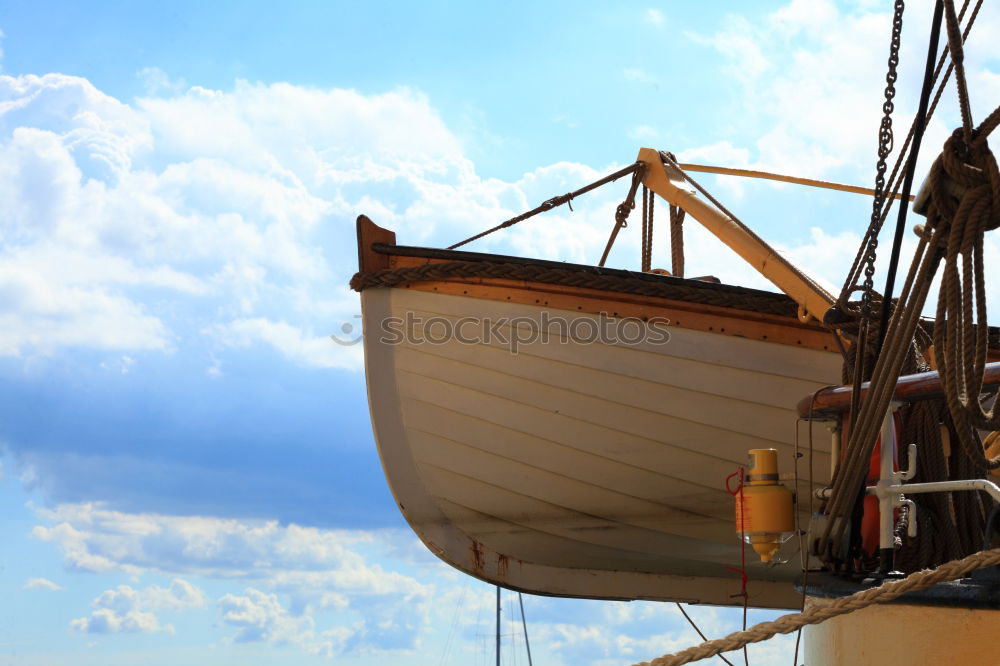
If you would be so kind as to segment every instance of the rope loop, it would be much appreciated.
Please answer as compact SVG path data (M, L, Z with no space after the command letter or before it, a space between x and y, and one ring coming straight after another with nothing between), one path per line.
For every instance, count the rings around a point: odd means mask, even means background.
M743 489L745 471L743 467L739 467L737 471L727 476L725 480L725 484L727 492L735 497L741 493ZM731 488L730 481L734 477L738 479L736 489Z
M985 270L983 245L985 232L1000 227L1000 170L985 138L996 126L999 108L980 127L970 133L964 126L955 130L945 143L941 154L932 167L928 182L932 192L927 213L928 223L937 230L943 256L942 277L937 306L934 345L945 397L962 448L980 470L1000 468L1000 457L988 460L975 429L1000 429L1000 415L995 406L983 410L981 398L988 342Z

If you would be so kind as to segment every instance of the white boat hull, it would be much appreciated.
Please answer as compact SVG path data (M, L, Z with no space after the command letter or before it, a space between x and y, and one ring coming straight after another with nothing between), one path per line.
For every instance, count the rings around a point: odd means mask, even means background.
M367 379L372 420L382 462L396 500L413 529L433 552L462 571L509 587L542 594L599 598L673 600L728 605L739 605L741 545L734 532L733 499L725 489L725 478L745 463L749 448L777 448L784 472L792 472L797 400L820 387L839 382L841 361L836 353L670 325L668 342L590 342L559 335L555 339L530 341L530 325L514 324L524 342L513 354L503 339L514 336L509 325L494 329L508 334L464 342L440 334L460 322L529 320L560 315L568 321L588 319L598 326L599 315L423 290L381 287L362 291ZM748 567L750 606L794 608L800 599L789 583L800 571L795 540L783 549L789 565ZM827 482L830 465L829 437L817 434L810 462L799 465L799 494L807 495L810 466L815 486ZM385 321L414 319L413 336L385 335ZM413 339L428 333L435 341Z

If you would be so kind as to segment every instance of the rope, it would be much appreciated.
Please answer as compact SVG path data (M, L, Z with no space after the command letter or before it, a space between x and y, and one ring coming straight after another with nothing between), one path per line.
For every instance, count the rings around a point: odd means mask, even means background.
M984 232L1000 227L1000 170L986 140L1000 118L1000 106L978 128L972 129L968 95L964 72L964 54L953 0L944 4L948 39L954 65L963 123L946 142L943 151L932 167L929 179L933 198L928 211L928 222L947 229L946 251L936 317L934 340L942 386L961 446L979 470L1000 468L1000 457L988 461L975 429L997 429L1000 425L1000 414L995 414L995 406L985 411L980 402L988 342L986 329L987 315L983 257ZM953 183L965 190L958 198L948 186Z
M369 273L357 273L351 278L350 287L356 291L377 287L391 287L424 281L476 278L498 278L548 283L665 298L790 317L796 317L797 305L790 298L773 295L758 295L742 292L738 293L657 280L601 274L592 270L577 270L511 263L489 262L449 261L396 269L387 269Z
M571 211L572 207L571 201L575 198L605 184L615 181L623 176L641 169L642 165L638 162L621 169L582 188L547 200L537 207L478 234L452 245L447 249L454 249L502 229L509 227L540 213L547 211L564 204L569 204Z
M692 164L679 162L678 166L685 171L761 179L788 183L859 194L874 195L875 191L869 188L815 179L806 178L755 170ZM900 198L899 194L894 194L894 198ZM910 197L911 202L914 197Z
M848 299L860 276L862 263L866 261L868 249L872 236L877 236L896 199L903 175L899 170L906 158L918 119L914 118L905 141L898 155L889 178L891 196L887 197L876 227L869 226L846 278L837 304L846 312ZM955 65L949 61L948 67L938 86L934 99L927 113L926 123L932 118ZM967 39L975 22L982 5L982 0L978 0L976 5L963 32L963 41ZM940 56L932 79L937 82L944 63L950 50L946 47ZM965 0L958 20L963 18L970 0Z
M905 536L895 562L895 569L908 572L938 565L961 557L969 552L961 547L960 529L974 529L979 526L952 518L954 506L952 493L923 493L910 496L917 506L918 531L915 540ZM917 446L918 465L912 482L916 483L948 480L961 477L954 476L958 469L949 469L941 434L941 422L948 417L942 400L928 400L914 403L907 408L902 420L903 428L899 442L914 442ZM899 467L904 470L910 465L908 447L900 447Z
M641 163L636 163L630 188L624 201L617 207L615 215L615 223L604 251L600 260L597 266L603 267L607 260L609 254L620 230L627 226L627 219L631 212L635 207L635 196L644 174L645 166Z
M944 151L932 168L932 214L943 223L950 220L936 320L941 323L934 330L935 350L948 407L958 429L960 442L967 451L975 450L978 465L991 469L1000 468L1000 460L986 461L980 443L970 441L973 428L994 429L1000 428L1000 415L994 407L983 411L980 400L988 342L986 326L986 294L983 259L984 232L1000 225L1000 170L985 141L985 135L970 146L964 142L964 130L956 130L946 143ZM947 190L949 180L968 188L957 202Z
M919 153L925 129L928 103L933 82L933 69L935 56L937 52L942 13L942 2L935 2L935 8L926 59L924 78L919 99L918 110L911 128L912 146L904 176L902 194L904 198L909 198ZM897 223L891 249L888 272L883 295L883 302L888 304L892 302L893 293L907 214L909 207L904 205L898 208ZM876 355L880 352L884 339L890 308L882 307L880 315L879 335L875 350Z
M845 554L840 542L842 535L850 523L850 509L861 490L873 446L890 401L903 364L912 348L911 343L919 321L920 311L926 298L939 258L935 249L942 236L940 228L930 240L922 237L919 241L915 258L900 297L900 303L906 306L893 308L883 352L878 358L871 378L871 387L854 420L843 460L837 467L833 480L831 497L824 510L830 517L821 536L816 553L827 562L842 560Z
M651 213L652 201L651 192L644 184L642 187L642 222L641 245L641 271L645 273L650 272L651 268L652 242L651 244L652 232L652 226Z
M726 477L725 484L727 492L733 496L736 501L738 509L737 524L741 545L741 561L739 569L727 566L726 569L740 574L741 582L740 594L730 596L741 596L743 601L742 608L743 631L746 630L748 603L749 596L747 591L748 579L746 568L746 539L744 534L746 526L744 512L745 505L744 488L745 470L741 465L736 472ZM734 477L738 477L738 485L735 490L731 489L729 481ZM745 664L748 664L748 655L744 646L743 654Z
M639 662L633 666L678 666L741 648L749 644L764 641L778 634L787 634L804 626L815 624L877 604L891 601L905 594L920 591L942 582L959 579L978 569L1000 564L1000 548L975 553L959 560L954 560L931 570L918 571L900 580L895 580L837 599L826 605L815 606L804 612L785 615L772 621L760 623L747 630L733 633L725 637L706 642L673 654L668 654L646 662Z
M954 67L956 78L956 83L962 119L963 136L967 144L972 142L972 118L967 85L964 69L964 58L963 41L960 35L958 18L955 13L954 0L944 2L945 8L947 33L952 63Z
M645 272L651 271L652 266L652 255L653 243L654 221L655 197L654 193L650 190L648 194L648 214L647 237L647 255Z
M691 626L701 638L704 642L709 640L694 621L684 609L681 603L674 602L677 607ZM721 655L717 655L721 660L730 666L734 666L734 664L725 657Z
M736 225L745 233L762 246L770 247L765 241L730 211L717 199L689 175L681 169L674 156L670 152L660 151L659 154L663 162L674 169L679 174L717 208L725 214ZM780 263L803 283L809 285L812 290L823 295L831 303L834 299L824 288L785 259L779 253L774 252L774 261Z
M982 254L982 233L1000 224L1000 174L985 139L1000 121L1000 106L971 134L973 143L964 142L964 128L957 129L934 164L927 181L932 193L927 215L929 232L921 236L905 283L886 331L884 352L878 356L870 381L872 388L854 419L846 453L834 476L830 500L823 509L829 517L814 551L827 563L841 562L851 554L845 549L844 534L852 522L850 509L861 490L870 455L907 355L912 354L915 331L933 279L943 258L945 264L934 334L944 392L952 418L954 437L963 448L964 457L976 462L964 479L980 475L985 468L1000 466L1000 460L987 461L972 427L979 423L1000 423L1000 419L982 411L978 399L986 351L986 320ZM961 38L956 35L953 5L948 13L950 53L961 61ZM981 511L970 498L954 497L957 512L961 506L962 519L973 518ZM949 180L967 188L958 200L949 188ZM972 307L975 300L978 326L973 325ZM963 545L972 550L976 546L963 538ZM875 221L868 230L877 234ZM960 69L956 67L956 78L960 78ZM949 368L941 367L941 357Z
M672 273L675 277L683 278L685 265L684 248L683 223L686 215L684 210L671 204L669 208L670 226L671 263Z

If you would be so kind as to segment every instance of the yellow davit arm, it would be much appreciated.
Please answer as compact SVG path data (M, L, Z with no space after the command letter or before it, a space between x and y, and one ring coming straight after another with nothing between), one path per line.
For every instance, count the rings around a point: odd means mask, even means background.
M642 147L637 160L645 164L644 185L674 206L682 209L732 249L783 292L795 300L799 306L799 317L803 322L813 318L822 321L824 314L835 302L834 297L807 276L746 227L723 212L709 202L697 197L677 170L672 167L665 166L659 151Z

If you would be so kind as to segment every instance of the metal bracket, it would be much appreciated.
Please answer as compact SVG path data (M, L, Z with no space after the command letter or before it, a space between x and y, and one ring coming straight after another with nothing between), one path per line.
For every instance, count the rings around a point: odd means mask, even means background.
M875 485L866 487L867 494L875 496L879 501L880 525L880 549L884 555L891 555L894 544L894 509L905 505L909 511L907 533L911 538L917 535L916 504L904 494L974 490L985 491L1000 503L1000 487L987 479L971 479L904 484L916 475L916 446L912 442L908 448L908 463L906 471L893 471L896 447L893 419L894 413L903 403L893 401L890 405L883 422L880 438L880 479ZM887 563L883 562L883 575L888 573Z

